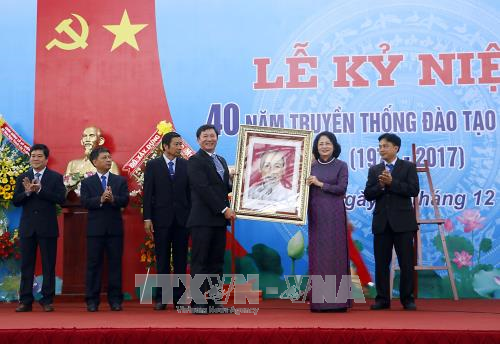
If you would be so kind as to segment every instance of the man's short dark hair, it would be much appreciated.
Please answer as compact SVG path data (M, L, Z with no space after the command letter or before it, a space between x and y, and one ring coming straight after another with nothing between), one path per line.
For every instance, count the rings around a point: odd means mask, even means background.
M162 137L162 147L164 150L165 145L170 146L170 144L173 138L180 137L181 137L180 134L179 134L175 132L170 132L166 134Z
M31 156L31 153L36 150L41 150L46 158L50 157L49 156L49 148L44 144L33 144L35 145L31 146L29 152Z
M101 153L110 153L109 149L105 148L107 147L100 146L95 148L90 152L89 157L89 159L92 163L94 166L93 161L94 161L98 158Z
M380 135L378 139L379 142L384 139L389 142L398 147L398 153L401 147L401 138L395 134L391 133L383 133L385 134Z
M196 133L196 137L199 138L202 132L208 130L213 129L218 137L219 135L219 133L215 126L210 124L204 124L197 129Z
M334 149L332 155L336 158L338 158L341 152L341 147L337 140L335 135L332 133L328 131L324 131L320 133L319 133L314 140L313 145L313 154L316 159L319 159L320 156L318 147L319 139L323 136L327 137L332 144Z

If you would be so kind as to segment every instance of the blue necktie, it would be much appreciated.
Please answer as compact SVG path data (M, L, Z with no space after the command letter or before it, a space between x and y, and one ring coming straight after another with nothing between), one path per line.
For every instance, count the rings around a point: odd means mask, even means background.
M224 168L222 164L215 154L212 154L212 158L214 162L217 172L222 180L224 179Z
M101 183L103 190L106 190L107 184L106 180L106 176L104 175L102 175L101 178Z
M36 177L34 178L38 181L36 182L40 182L41 173L37 172L34 176Z
M174 163L171 161L169 161L167 165L168 165L169 173L170 173L170 177L173 178L175 174L174 167Z
M387 164L386 166L389 172L392 173L394 166L393 164Z

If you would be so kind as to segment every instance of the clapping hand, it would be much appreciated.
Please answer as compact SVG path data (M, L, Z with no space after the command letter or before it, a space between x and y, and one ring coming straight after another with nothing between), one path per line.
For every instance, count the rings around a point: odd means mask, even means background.
M111 203L115 202L114 201L114 196L112 192L112 190L110 186L107 186L105 193L107 193L106 198L107 201Z
M381 187L390 186L392 182L392 176L390 172L386 170L385 170L379 175L378 180Z
M31 182L28 177L25 177L22 182L26 193L28 193L35 192L35 193L40 191L41 187L40 181L37 179L33 179Z
M107 186L106 189L101 196L101 203L103 203L107 202L112 203L114 202L114 198L111 187L109 186Z
M36 178L32 180L31 187L30 191L35 193L40 191L41 187L40 180Z
M28 177L25 177L22 181L22 182L25 192L29 193L30 191L31 193L31 187L32 185Z

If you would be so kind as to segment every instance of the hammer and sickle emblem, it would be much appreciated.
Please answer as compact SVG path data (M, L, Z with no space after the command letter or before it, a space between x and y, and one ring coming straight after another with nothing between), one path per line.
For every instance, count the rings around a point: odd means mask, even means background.
M61 42L57 39L54 39L47 44L46 47L47 50L51 50L55 46L63 50L73 50L79 48L85 49L89 45L86 43L88 36L89 32L89 28L87 23L85 19L79 15L74 13L70 15L75 17L79 22L82 30L80 35L71 27L73 19L69 18L62 21L56 26L55 31L59 33L65 33L74 41L70 43Z

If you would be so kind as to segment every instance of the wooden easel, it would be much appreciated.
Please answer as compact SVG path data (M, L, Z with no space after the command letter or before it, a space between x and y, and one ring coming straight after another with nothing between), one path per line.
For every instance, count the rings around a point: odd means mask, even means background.
M453 271L445 238L444 229L444 224L445 220L441 217L439 209L436 201L436 197L429 166L427 160L424 160L424 166L422 167L417 166L417 173L425 173L427 178L434 212L434 218L428 219L422 219L420 216L419 195L414 198L414 205L417 223L420 229L422 225L428 225L437 224L442 244L445 261L445 266L424 266L422 263L422 250L420 230L416 232L416 251L415 276L414 280L415 288L414 287L416 297L418 293L418 285L417 272L423 270L447 270L453 295L454 300L458 300L458 298ZM390 277L390 282L391 298L392 296L395 270L399 269L396 263L397 259L394 249L393 250ZM416 163L416 145L412 143L412 158L414 163Z

